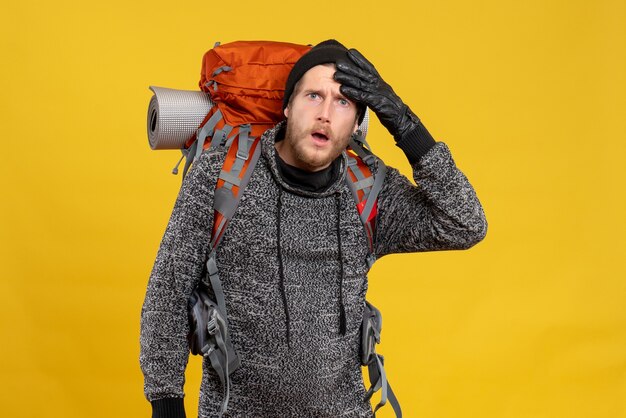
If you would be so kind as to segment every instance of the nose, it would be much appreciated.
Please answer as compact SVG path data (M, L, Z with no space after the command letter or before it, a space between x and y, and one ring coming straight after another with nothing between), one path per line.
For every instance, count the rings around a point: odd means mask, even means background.
M318 111L317 120L323 123L330 123L331 119L331 100L325 98L322 102L318 107Z

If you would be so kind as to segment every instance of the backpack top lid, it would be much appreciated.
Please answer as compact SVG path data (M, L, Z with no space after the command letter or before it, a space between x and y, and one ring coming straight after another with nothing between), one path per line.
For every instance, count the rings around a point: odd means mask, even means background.
M204 54L199 85L201 90L209 94L212 100L221 111L225 121L232 126L244 124L266 124L273 125L284 119L282 107L286 81L291 70L300 57L310 50L310 46L282 42L266 41L238 41L217 46Z

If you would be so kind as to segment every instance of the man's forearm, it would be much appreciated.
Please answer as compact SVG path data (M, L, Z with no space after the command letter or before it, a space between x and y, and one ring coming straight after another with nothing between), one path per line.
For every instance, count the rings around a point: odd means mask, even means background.
M209 181L207 157L203 155L187 176L180 192L165 233L149 280L141 317L140 362L145 379L145 394L148 400L153 401L168 398L183 398L184 373L189 353L187 338L188 326L187 300L193 289L201 278L206 257L212 219L212 189L214 182ZM156 410L171 411L170 405L163 401Z
M385 184L379 198L379 222L377 228L377 256L391 253L458 249L468 248L482 240L486 233L487 225L482 207L473 188L463 173L456 166L445 143L439 142L434 145L412 165L416 186L412 184L395 169L389 169Z

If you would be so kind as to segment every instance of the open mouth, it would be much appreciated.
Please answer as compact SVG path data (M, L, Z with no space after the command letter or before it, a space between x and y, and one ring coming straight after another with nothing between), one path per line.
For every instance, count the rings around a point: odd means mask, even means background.
M314 132L310 135L317 141L322 142L327 142L329 138L328 137L327 135L321 132Z

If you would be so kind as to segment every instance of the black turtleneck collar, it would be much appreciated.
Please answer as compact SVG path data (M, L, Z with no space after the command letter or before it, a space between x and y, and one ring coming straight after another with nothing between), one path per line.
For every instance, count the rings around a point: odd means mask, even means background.
M278 152L275 152L276 160L279 173L285 182L289 185L295 188L310 192L324 192L336 181L339 175L341 164L341 155L337 158L326 168L320 171L312 172L298 168L287 163L279 156ZM277 132L276 143L284 139L284 128Z

